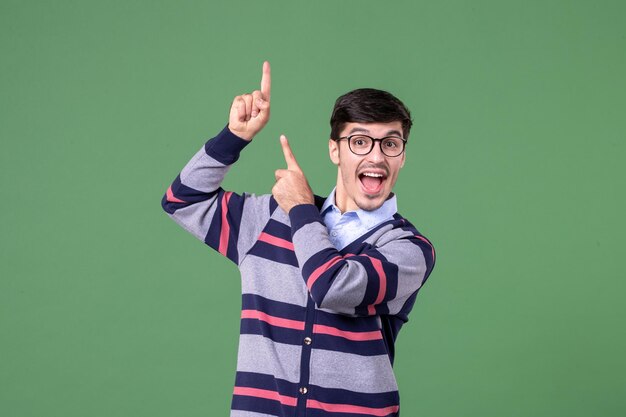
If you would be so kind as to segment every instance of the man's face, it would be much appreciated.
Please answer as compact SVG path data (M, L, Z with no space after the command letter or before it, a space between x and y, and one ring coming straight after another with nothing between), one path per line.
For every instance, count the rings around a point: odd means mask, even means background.
M331 160L338 168L337 186L335 199L337 207L343 212L361 209L371 211L381 207L390 194L397 179L400 168L404 165L405 153L395 157L389 157L382 153L379 141L375 142L372 151L366 155L356 155L349 149L348 141L344 139L339 141L329 140L329 152ZM362 134L377 138L391 136L402 137L402 125L400 121L385 123L347 123L340 133L340 137L356 134Z

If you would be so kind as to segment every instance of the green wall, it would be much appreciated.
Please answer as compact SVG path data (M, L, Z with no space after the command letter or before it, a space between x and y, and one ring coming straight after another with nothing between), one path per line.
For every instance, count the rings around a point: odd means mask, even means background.
M231 97L257 87L262 60L269 59L273 68L272 120L231 172L225 187L239 191L270 192L274 170L284 166L277 135L285 132L315 192L325 194L332 188L335 173L327 155L328 121L335 97L355 87L370 86L394 91L412 109L415 121L405 167L396 187L401 212L435 243L439 261L399 339L396 365L404 417L622 416L626 414L626 365L624 243L626 128L626 5L618 1L231 1L0 1L0 183L3 201L0 228L0 414L4 417L227 416L234 379L239 311L239 280L236 268L171 222L160 208L161 195L191 155L226 123Z

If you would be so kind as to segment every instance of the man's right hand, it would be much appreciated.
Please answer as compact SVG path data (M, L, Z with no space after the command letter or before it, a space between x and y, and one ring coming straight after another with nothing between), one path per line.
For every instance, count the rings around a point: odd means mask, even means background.
M228 127L231 132L243 139L251 141L256 134L266 125L269 120L270 114L270 101L271 79L270 67L269 62L265 61L263 65L263 71L261 81L261 89L253 91L251 94L244 94L235 97L231 106Z

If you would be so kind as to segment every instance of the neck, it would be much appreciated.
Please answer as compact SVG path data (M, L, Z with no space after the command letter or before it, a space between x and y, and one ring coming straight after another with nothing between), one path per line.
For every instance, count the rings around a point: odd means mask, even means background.
M336 207L340 210L341 214L344 214L346 211L346 200L345 191L343 190L340 171L338 172L336 185L335 189L334 202Z

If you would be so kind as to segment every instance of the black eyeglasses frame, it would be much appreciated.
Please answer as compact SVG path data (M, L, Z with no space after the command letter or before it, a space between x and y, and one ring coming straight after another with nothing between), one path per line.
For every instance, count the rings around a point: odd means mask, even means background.
M375 144L375 142L379 142L379 146L383 154L388 157L399 157L405 152L407 141L408 140L397 136L388 136L381 138L374 138L368 135L359 133L351 135L337 138L333 138L331 139L337 142L341 140L347 139L349 148L352 153L359 156L363 156L367 155L373 151ZM359 136L366 137L372 140L372 143L369 151L365 153L358 153L354 152L351 146L351 137ZM399 139L402 141L402 149L399 154L395 155L388 155L384 150L382 144L383 140L390 138Z

